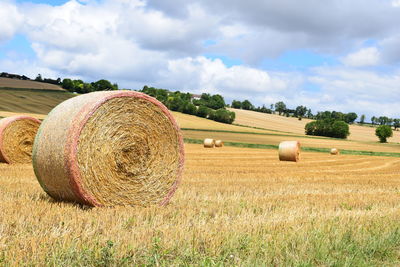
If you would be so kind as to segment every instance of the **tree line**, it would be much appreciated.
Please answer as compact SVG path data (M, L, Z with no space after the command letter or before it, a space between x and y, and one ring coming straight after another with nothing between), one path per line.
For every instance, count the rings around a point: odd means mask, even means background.
M264 105L256 107L247 99L243 101L233 100L231 105L225 103L224 99L220 94L212 95L204 93L196 99L192 93L182 93L179 91L172 92L166 89L159 89L152 87L144 86L141 91L156 98L171 110L214 120L220 122L228 123L232 124L235 118L235 113L225 109L228 107L272 114L277 113L282 116L292 117L296 117L300 120L303 118L313 119L319 122L305 128L306 134L327 136L345 138L350 134L346 132L346 127L341 123L334 123L340 121L350 124L355 123L358 116L355 112L345 113L334 111L324 111L313 114L310 108L300 105L293 109L287 107L283 101L279 101L274 104L270 104L268 108ZM102 79L95 82L85 82L79 79L74 80L69 78L61 79L42 78L41 74L38 74L35 81L58 85L70 92L75 92L81 94L97 91L118 90L118 84ZM370 124L392 127L396 130L400 127L400 119L383 116L378 117L372 116ZM24 75L12 74L1 72L0 77L10 78L24 80L32 80ZM364 114L360 116L359 124L366 124L366 117Z
M159 101L163 103L168 109L196 116L213 120L219 122L231 124L235 118L235 113L230 111L225 108L226 104L224 99L220 94L212 95L204 93L197 99L190 93L182 93L179 91L172 92L168 90L164 89L159 89L152 87L144 86L141 92L145 93L155 98Z
M37 74L39 75L35 78L35 81L53 84L61 86L64 89L70 92L74 92L76 93L83 94L92 92L99 91L118 90L118 86L115 82L113 85L110 81L103 79L93 82L88 83L83 81L79 79L71 80L73 79L66 78L62 80L59 78L56 79L42 78L41 74Z

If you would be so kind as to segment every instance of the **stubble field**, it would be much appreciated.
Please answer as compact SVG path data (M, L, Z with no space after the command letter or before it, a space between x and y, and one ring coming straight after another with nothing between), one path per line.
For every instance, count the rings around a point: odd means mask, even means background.
M0 201L1 205L0 228L0 265L96 266L116 266L149 265L162 266L193 265L206 266L221 265L329 266L400 265L399 255L400 239L399 219L400 195L399 158L342 155L336 156L319 153L302 153L300 163L282 162L277 161L277 151L226 147L219 149L205 149L200 145L186 144L186 166L182 183L171 203L165 207L138 208L130 207L106 208L85 208L72 204L55 202L46 195L37 182L30 165L11 166L0 163Z
M379 144L371 127L352 126L349 140L304 136L304 124L308 121L252 112L235 110L237 117L236 123L248 126L228 125L176 112L172 113L182 128L186 143L201 142L203 138L223 139L229 146L216 149L205 149L199 144L186 144L186 164L182 183L168 207L142 207L90 208L68 203L55 202L40 188L30 165L14 165L0 164L0 266L267 266L400 266L400 133L396 132L387 144ZM73 95L63 92L37 92L9 89L0 91L0 118L25 112L42 120L55 104ZM283 140L299 140L305 149L321 153L302 152L300 163L278 162L277 145ZM334 146L351 155L332 156L325 152ZM269 149L240 148L231 146L260 147Z

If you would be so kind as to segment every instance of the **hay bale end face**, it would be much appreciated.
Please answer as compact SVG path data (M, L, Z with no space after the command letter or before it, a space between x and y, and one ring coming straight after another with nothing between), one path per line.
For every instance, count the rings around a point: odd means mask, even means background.
M215 143L215 147L223 147L224 144L222 140L216 140Z
M331 155L339 155L340 152L339 151L337 148L332 148L330 152Z
M69 99L56 107L43 122L35 140L33 152L33 165L36 176L43 189L52 197L57 200L70 201L92 206L114 206L118 205L145 206L153 204L166 204L175 192L180 181L184 163L184 149L183 140L178 125L166 107L155 99L144 94L131 91L118 91L108 92L104 91L86 94Z
M213 139L207 138L205 139L204 140L204 148L214 148L215 146L215 140Z
M35 136L41 123L40 121L34 118L28 116L20 115L8 117L0 120L0 162L12 164L15 163L30 163L32 160L32 148Z
M284 141L279 144L279 160L282 161L288 161L299 162L300 150L301 147L300 142L296 141Z

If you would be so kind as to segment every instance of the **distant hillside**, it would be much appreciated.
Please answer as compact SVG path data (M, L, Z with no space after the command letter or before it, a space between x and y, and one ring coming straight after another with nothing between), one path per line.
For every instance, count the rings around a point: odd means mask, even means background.
M305 135L305 124L311 121L310 119L305 119L299 120L294 117L289 117L281 116L274 114L267 114L253 111L238 109L228 109L236 113L236 118L234 123L237 124L244 125L252 127L257 127L277 131L301 135ZM376 142L379 140L375 135L375 128L371 127L367 127L356 125L350 125L350 135L347 140L351 140ZM394 130L393 137L388 139L389 142L396 143L400 143L400 132Z
M0 88L13 88L30 89L51 90L65 91L63 88L57 85L46 83L29 80L25 80L6 78L0 77Z
M56 106L60 103L76 95L63 90L35 89L27 89L5 88L0 88L0 111L4 111L22 113L29 113L46 114L52 110Z

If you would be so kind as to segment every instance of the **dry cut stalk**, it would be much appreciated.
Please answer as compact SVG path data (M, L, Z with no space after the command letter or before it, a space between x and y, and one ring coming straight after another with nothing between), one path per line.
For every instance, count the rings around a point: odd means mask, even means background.
M95 92L72 98L62 103L52 110L41 126L34 144L33 157L33 164L36 176L43 189L52 197L57 200L71 201L92 206L112 206L121 205L146 206L157 203L163 205L167 203L177 188L182 174L184 161L184 149L182 136L176 122L166 107L155 99L144 94L130 91L115 91L113 92Z
M291 161L295 162L299 161L300 151L300 142L296 141L284 141L279 144L279 160L282 161Z
M34 118L28 116L20 115L16 115L14 116L8 117L0 120L0 162L9 163L9 164L18 163L30 163L32 160L32 148L35 137L41 122Z

